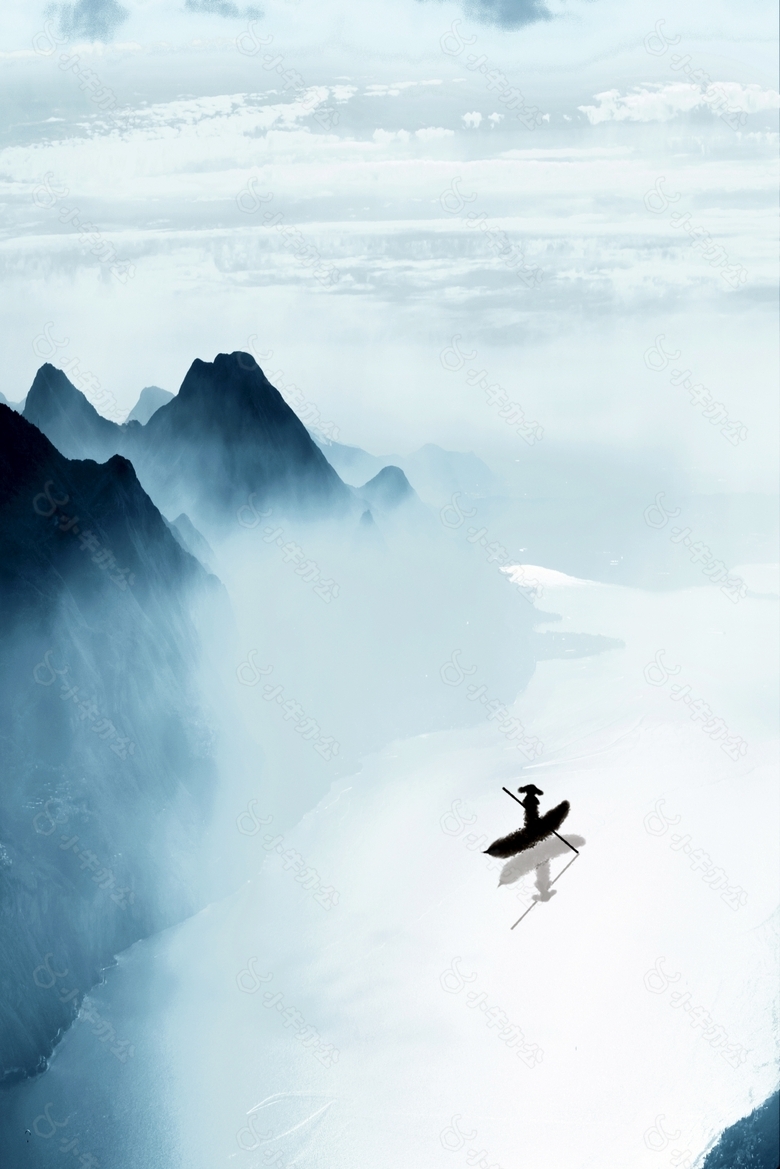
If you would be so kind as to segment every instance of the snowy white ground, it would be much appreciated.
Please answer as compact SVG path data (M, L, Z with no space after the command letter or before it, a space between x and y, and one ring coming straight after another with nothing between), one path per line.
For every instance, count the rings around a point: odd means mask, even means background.
M109 1169L206 1169L296 1165L316 1169L421 1169L473 1165L544 1169L639 1169L696 1164L721 1131L777 1087L777 1021L774 1005L778 931L776 676L776 575L764 567L741 568L755 595L733 604L715 585L660 595L578 581L542 570L545 593L537 607L564 617L552 628L620 637L626 647L585 659L543 661L514 710L545 746L541 759L521 772L519 754L488 719L474 729L415 736L365 759L359 772L338 782L283 840L339 892L338 904L327 910L285 870L281 854L263 850L264 827L256 834L256 876L237 893L168 933L136 944L87 1001L136 1052L124 1065L82 1020L65 1037L47 1074L15 1090L20 1137L19 1164L71 1164L59 1154L66 1137ZM563 832L584 839L580 856L554 886L558 893L509 929L530 902L532 877L498 887L498 871L467 839L472 831L492 839L517 826L519 810L500 789L532 781L544 790L542 810L567 797L573 807ZM731 759L671 693L674 684L685 685L750 746L744 758ZM707 855L748 898L735 910L704 880ZM325 1067L295 1034L306 1023L338 1051L338 1062ZM643 674L660 649L677 674L655 686ZM525 1061L497 1033L511 1022L521 1029L528 1045ZM689 836L689 853L671 847L675 835ZM671 825L650 816L659 801ZM551 861L553 878L566 861Z

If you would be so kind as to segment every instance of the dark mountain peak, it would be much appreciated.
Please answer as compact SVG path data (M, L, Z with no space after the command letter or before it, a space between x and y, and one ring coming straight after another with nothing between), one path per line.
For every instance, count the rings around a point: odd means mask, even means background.
M183 382L176 399L180 407L197 405L199 409L220 415L241 409L249 411L258 417L279 423L290 423L289 415L298 420L279 392L273 387L251 354L236 351L230 354L220 353L212 363L197 359L193 362Z
M86 398L70 381L64 372L47 362L39 368L27 397L25 410L64 408L78 409L85 417L100 417L95 409Z
M4 587L28 589L37 572L36 596L55 595L66 578L72 591L81 587L94 589L120 569L119 588L124 587L122 573L139 577L134 596L144 595L153 583L164 586L197 576L198 567L170 535L161 516L139 482L131 461L116 453L103 464L90 460L69 460L26 418L0 403L0 534L4 549L0 580Z
M38 371L26 399L23 416L47 435L62 454L71 459L90 457L106 458L115 452L120 441L121 427L101 416L84 395L70 381L64 372L47 362Z
M359 489L360 495L370 503L384 510L390 510L409 500L417 498L415 493L403 471L397 466L390 465L381 469L377 475Z
M165 510L194 508L198 516L237 507L253 492L261 502L273 500L316 515L347 509L351 501L350 493L301 422L248 353L218 354L213 362L194 360L177 395L153 414L139 436L133 435L132 458L138 457L139 474Z

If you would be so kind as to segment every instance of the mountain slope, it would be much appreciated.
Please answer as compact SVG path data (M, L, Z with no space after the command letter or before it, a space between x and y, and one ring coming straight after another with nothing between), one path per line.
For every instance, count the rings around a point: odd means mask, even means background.
M47 363L38 370L26 400L22 416L39 429L67 459L92 458L102 462L120 450L122 438L122 427L100 415L87 399L69 380L64 372Z
M172 522L166 521L170 530L179 544L188 552L199 560L202 565L211 573L214 561L214 553L212 548L201 534L194 526L186 514L182 513Z
M351 494L310 437L306 429L249 354L219 354L213 363L194 360L175 399L158 409L140 434L134 434L128 452L137 464L140 476L163 508L213 515L244 504L249 494L254 492L262 504L288 505L315 515L346 509L351 504Z
M177 544L125 458L114 456L105 464L69 461L27 420L0 404L0 651L0 741L4 763L0 792L0 1083L41 1070L57 1038L113 954L149 933L188 915L203 902L197 854L214 784L210 730L194 682L200 651L193 610L200 598L219 598L219 585Z
M724 1131L717 1144L706 1157L702 1169L775 1169L780 1163L780 1097L776 1092L749 1115L741 1119Z

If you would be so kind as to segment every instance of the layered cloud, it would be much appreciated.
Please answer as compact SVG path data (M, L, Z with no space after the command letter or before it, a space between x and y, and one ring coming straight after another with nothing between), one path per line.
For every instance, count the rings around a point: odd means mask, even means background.
M616 88L593 96L598 105L585 105L578 107L593 125L610 121L654 122L671 120L681 114L708 108L717 114L724 111L748 114L776 109L780 106L780 99L777 92L763 89L757 84L743 85L736 82L717 82L704 87L692 83L674 82L667 84L644 84L623 95Z

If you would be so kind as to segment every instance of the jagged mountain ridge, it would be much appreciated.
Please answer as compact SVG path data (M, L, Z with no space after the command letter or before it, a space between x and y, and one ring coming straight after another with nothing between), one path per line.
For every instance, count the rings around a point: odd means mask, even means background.
M199 908L199 844L214 785L210 729L193 682L200 646L192 611L198 597L218 598L220 586L174 539L125 458L116 454L104 464L68 461L29 421L0 404L0 537L4 553L0 567L0 732L4 765L0 787L0 1083L39 1071L85 993L119 949ZM56 970L67 970L61 985L77 993L64 1001L45 973L33 979L48 953Z
M82 542L68 530L68 539L59 525L79 511L80 533L89 528L99 542L111 545L118 563L127 561L128 573L139 576L133 596L149 591L152 579L167 586L172 579L188 583L203 576L200 566L168 533L163 517L143 490L131 463L121 455L112 455L105 464L67 459L31 422L0 405L0 512L5 553L0 568L0 587L5 591L13 586L18 558L32 558L57 588L66 574L71 591L94 580L94 574L84 567L90 559L78 554Z
M194 360L177 395L154 412L144 427L135 422L119 425L101 417L62 372L47 364L38 371L25 406L24 417L35 424L67 457L104 460L119 452L131 461L143 486L161 510L173 515L183 512L203 518L223 518L254 493L261 504L291 508L310 516L345 514L354 508L353 492L343 483L303 425L249 354L219 354L213 363Z

